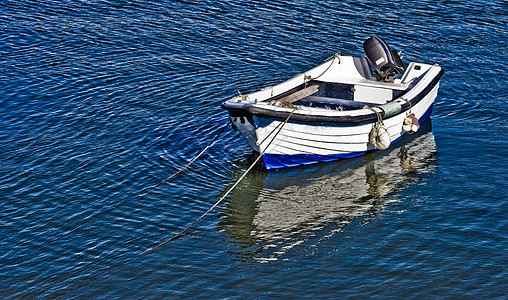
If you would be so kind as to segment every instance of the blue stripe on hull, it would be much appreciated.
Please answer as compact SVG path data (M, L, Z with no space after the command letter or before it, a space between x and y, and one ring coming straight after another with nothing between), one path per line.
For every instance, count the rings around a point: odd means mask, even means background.
M353 153L339 154L330 155L302 154L293 155L275 154L264 154L263 157L264 162L267 169L269 171L280 169L309 165L326 162L330 162L348 158L352 158L366 154L366 152L351 152Z
M325 155L311 154L297 154L293 155L281 154L264 154L262 157L267 170L270 171L281 169L310 165L319 163L336 161L344 159L356 157L379 150L374 148L374 150L336 154ZM422 123L429 118L432 113L433 105L431 105L427 111L422 115L418 123ZM405 133L400 137L390 143L392 145L398 142L409 133Z

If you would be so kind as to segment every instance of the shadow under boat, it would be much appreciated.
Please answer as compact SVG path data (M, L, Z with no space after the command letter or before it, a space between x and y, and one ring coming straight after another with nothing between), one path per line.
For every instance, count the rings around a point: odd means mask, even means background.
M296 245L303 243L308 237L315 234L325 236L338 230L362 216L373 216L382 210L389 198L396 198L397 192L412 184L419 174L430 171L436 158L436 147L430 119L423 123L419 131L402 139L396 144L388 149L357 158L337 162L268 173L262 166L252 171L231 194L221 218L219 225L239 248L238 255L241 260L275 260Z

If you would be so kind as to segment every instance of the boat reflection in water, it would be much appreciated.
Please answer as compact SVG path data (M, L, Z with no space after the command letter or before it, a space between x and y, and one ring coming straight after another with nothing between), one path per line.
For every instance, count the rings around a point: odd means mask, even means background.
M341 230L344 226L351 223L357 217L374 215L381 211L389 202L397 200L397 194L416 180L415 175L431 171L436 154L436 145L431 129L431 121L427 120L416 134L405 136L398 144L383 152L378 152L362 157L329 164L288 170L280 172L268 173L261 169L250 173L231 195L219 226L228 234L241 249L238 254L242 260L254 259L264 262L281 258L286 251L316 236L323 238Z

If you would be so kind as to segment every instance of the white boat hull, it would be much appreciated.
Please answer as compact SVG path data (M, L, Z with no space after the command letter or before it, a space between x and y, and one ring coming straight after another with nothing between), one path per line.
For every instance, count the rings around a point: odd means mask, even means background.
M245 120L231 117L233 123L255 151L262 153L265 165L268 170L272 170L332 161L359 156L378 149L369 143L369 135L376 122L366 122L362 124L348 123L340 123L306 124L302 122L294 122L290 121L285 125L272 142L278 127L285 120L277 120L260 117L254 117L254 126ZM421 123L431 116L434 101L437 95L439 85L436 85L429 94L410 110L412 111ZM407 133L402 130L402 125L406 114L398 114L383 121L390 135L391 144L396 143L401 137Z
M382 82L366 78L358 72L358 58L336 56L321 65L282 83L245 96L236 97L224 103L222 107L228 110L234 128L238 130L254 150L262 154L266 168L270 170L294 167L332 161L359 156L385 147L372 142L368 137L375 126L384 125L390 138L389 145L394 144L408 132L403 129L404 120L411 114L421 123L430 117L443 71L438 65L411 63L401 78L391 82ZM300 99L296 95L317 86L319 87L316 97L306 96ZM298 98L294 101L289 103L282 103L290 98ZM307 78L314 78L311 82L307 84ZM282 105L274 105L281 101Z

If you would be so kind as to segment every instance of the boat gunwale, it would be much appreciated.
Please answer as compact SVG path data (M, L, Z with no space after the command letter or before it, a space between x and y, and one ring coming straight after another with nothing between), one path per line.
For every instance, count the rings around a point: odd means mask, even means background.
M427 71L427 75L424 74L405 91L397 97L386 103L391 103L395 101L400 101L401 111L393 116L399 115L419 103L439 82L444 72L441 67L435 64ZM325 115L303 114L296 112L291 115L290 120L305 122L319 122L342 123L358 123L373 120L377 120L377 112L381 117L385 118L385 112L382 108L383 104L378 104L366 109L360 109L345 111L336 111L339 113L365 111L369 112L357 115ZM286 119L292 111L292 109L282 109L274 107L264 108L250 102L235 102L232 100L228 100L221 105L222 108L228 110L232 117L250 116L254 115L258 117L280 119ZM427 76L432 67L439 67L439 71L425 87L417 94L409 99L405 98L404 96L417 88L423 79Z

